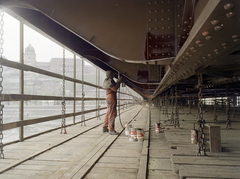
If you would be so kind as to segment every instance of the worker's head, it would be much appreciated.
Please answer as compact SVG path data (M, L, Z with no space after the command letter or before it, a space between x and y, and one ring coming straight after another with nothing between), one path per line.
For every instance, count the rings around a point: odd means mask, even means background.
M114 73L114 72L110 70L106 71L106 77L109 78L113 78L114 76L113 77Z

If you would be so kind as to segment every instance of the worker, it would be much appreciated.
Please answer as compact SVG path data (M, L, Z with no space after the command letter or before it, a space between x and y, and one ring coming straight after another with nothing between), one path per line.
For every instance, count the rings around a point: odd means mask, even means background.
M122 77L118 78L117 83L113 80L114 76L114 73L110 70L109 69L106 73L106 78L104 81L103 85L103 89L106 89L106 96L107 110L103 125L103 132L109 132L109 134L114 135L118 135L119 133L115 131L115 119L117 115L117 111L116 108L117 104L117 100L116 93L120 85Z

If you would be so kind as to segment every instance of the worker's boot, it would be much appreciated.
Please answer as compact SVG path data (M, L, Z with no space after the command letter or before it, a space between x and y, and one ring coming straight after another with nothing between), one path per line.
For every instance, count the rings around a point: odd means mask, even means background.
M112 135L119 135L119 133L114 130L113 131L109 131L109 134Z
M107 127L103 127L103 133L108 132L109 132L108 128Z

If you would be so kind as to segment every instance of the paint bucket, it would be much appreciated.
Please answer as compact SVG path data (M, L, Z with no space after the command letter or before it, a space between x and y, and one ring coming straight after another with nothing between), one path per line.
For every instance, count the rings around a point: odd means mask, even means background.
M137 130L137 137L138 141L143 141L144 139L144 133L143 129L139 128Z
M132 124L128 124L126 130L125 128L125 133L126 137L131 137L131 132Z
M159 122L160 123L155 123L155 132L157 133L161 133L162 132L161 123Z
M127 124L125 125L126 127L125 127L125 135L127 137L130 135L130 132L132 127L132 124ZM127 125L127 126L126 125Z
M191 129L191 143L193 144L197 144L198 140L197 130L193 129L192 131Z
M132 127L131 130L131 134L128 136L130 136L129 141L137 141L137 134L136 127Z

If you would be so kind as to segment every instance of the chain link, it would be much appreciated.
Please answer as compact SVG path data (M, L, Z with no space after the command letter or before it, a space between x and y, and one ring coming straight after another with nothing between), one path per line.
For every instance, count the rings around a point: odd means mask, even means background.
M165 102L166 100L165 105L165 109L166 107L165 112L165 116L168 117L168 98L167 97L168 93L166 91L165 98Z
M192 102L190 95L190 92L188 96L189 108L189 114L191 114Z
M171 106L172 108L171 119L170 123L173 124L174 122L174 89L172 86L171 91Z
M0 158L4 159L3 146L3 111L4 105L2 105L2 101L1 99L0 102ZM3 47L4 39L3 41L4 29L3 30L4 22L4 18L3 20L4 14L4 12L1 8L0 15L1 16L0 23L0 54L2 59L3 55ZM2 87L3 81L3 68L1 62L0 64L0 98L2 99L3 85Z
M62 93L62 118L61 129L61 133L67 134L65 133L67 133L66 130L66 120L65 116L66 110L65 95L65 50L63 47L63 78Z
M180 127L179 120L179 116L178 109L179 111L178 100L178 95L177 90L178 92L177 86L175 86L175 115L174 128L178 127L179 128Z
M231 129L230 113L230 100L228 92L228 84L226 87L227 98L226 101L226 110L227 118L226 129Z
M199 90L198 97L198 114L199 112L198 116L199 118L198 123L199 127L198 132L198 154L196 155L204 156L206 155L205 148L206 150L205 143L205 135L204 131L205 123L206 123L204 119L203 120L202 105L202 92L203 88L202 83L202 74L198 74L198 86Z
M81 124L82 126L84 122L84 126L86 126L85 121L85 117L84 110L85 112L84 99L85 95L84 88L84 68L85 66L84 59L82 59L82 108L81 121L82 121Z
M218 118L217 113L217 103L216 94L217 96L216 91L216 86L215 88L215 94L214 107L214 122L215 124L218 123L217 116Z

